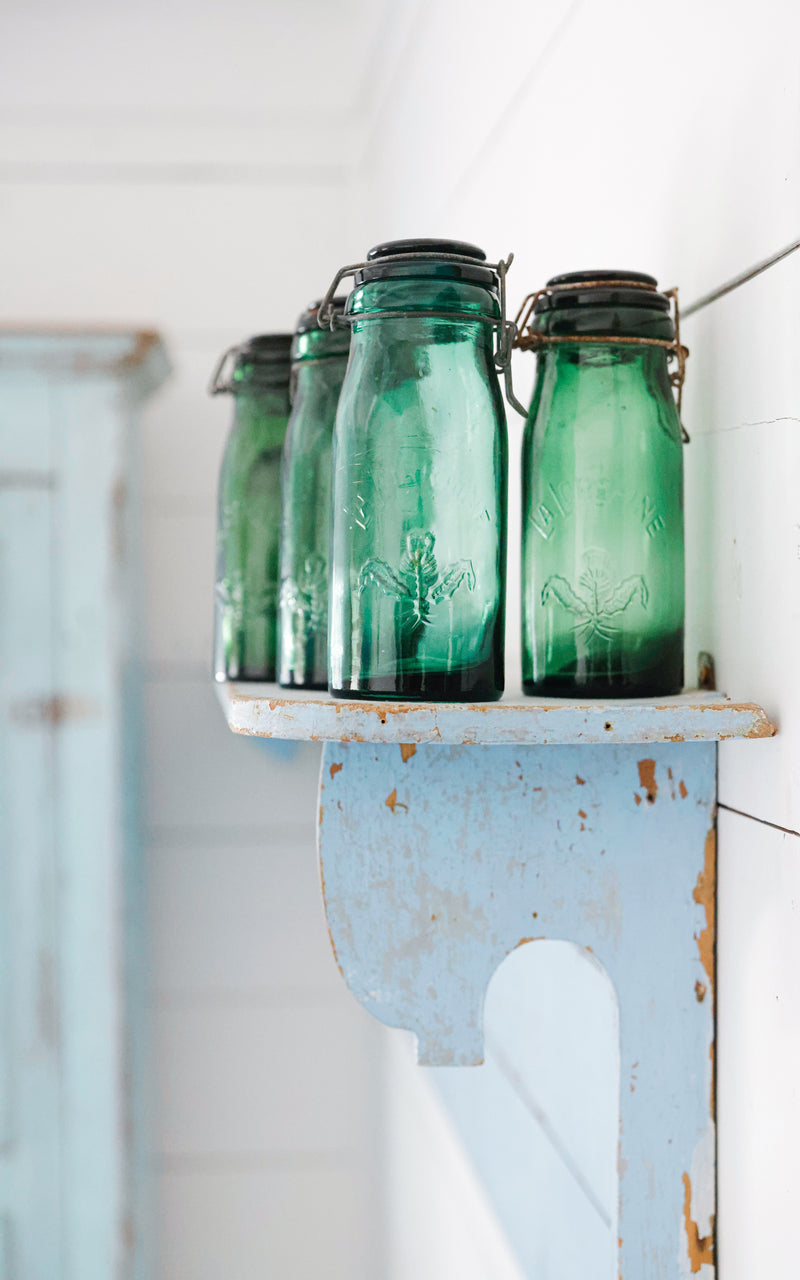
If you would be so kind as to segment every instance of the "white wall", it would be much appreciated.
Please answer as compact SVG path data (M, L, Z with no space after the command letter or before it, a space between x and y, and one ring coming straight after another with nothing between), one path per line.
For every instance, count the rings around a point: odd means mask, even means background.
M408 0L393 41L396 57L384 75L385 94L368 126L358 179L368 217L368 242L410 234L462 237L484 246L491 258L516 252L509 282L512 306L556 272L597 266L649 270L667 287L677 283L686 304L799 236L800 76L796 57L800 16L791 1L679 0L668 8L639 0L506 0L489 8L475 0ZM716 658L719 687L738 698L762 702L782 726L774 742L722 744L720 761L719 1086L720 1155L719 1252L725 1280L787 1273L800 1247L800 1223L788 1205L797 1198L800 1118L796 1089L800 995L795 954L800 883L800 693L795 672L800 604L798 300L800 254L685 322L684 337L691 349L683 416L693 439L686 452L688 572L687 680L695 679L697 650L709 649ZM509 647L517 645L519 421L512 411ZM534 358L519 355L517 382L528 391ZM417 1226L435 1242L440 1228L432 1214ZM432 1129L407 1164L408 1179L434 1134ZM397 1280L420 1273L398 1261ZM396 1109L414 1105L398 1095Z
M390 1235L392 1280L449 1276L502 1277L514 1269L458 1148L393 1035L375 1028L344 993L327 951L313 864L316 751L288 761L226 732L207 680L213 545L213 491L229 406L206 399L203 387L217 352L245 334L289 325L337 266L391 235L436 234L473 238L493 256L515 249L511 304L557 271L599 265L644 268L690 300L798 235L798 18L791 0L679 0L667 9L644 0L404 0L390 4L141 3L123 14L90 1L27 0L0 14L0 236L4 247L2 321L144 322L165 332L176 374L145 420L143 528L147 563L147 820L153 964L161 1280L379 1275L381 1226L375 1170L376 1046L392 1045L388 1117L394 1214ZM730 744L721 749L720 980L720 1249L726 1280L787 1273L800 1245L794 1151L800 1149L796 1080L800 1010L795 949L798 892L797 495L797 259L790 259L685 325L692 354L686 395L689 565L689 675L700 646L715 653L721 688L764 703L782 724L775 743ZM518 383L531 385L533 358L520 357ZM518 617L512 553L510 638ZM516 449L511 450L511 503L518 501ZM458 1188L443 1210L442 1178Z
M154 1100L154 1205L158 1228L159 1280L261 1280L265 1275L373 1280L381 1268L379 1149L380 1032L345 991L330 951L321 909L314 836L319 749L299 747L291 756L228 733L211 687L210 660L216 477L232 406L205 393L214 360L227 345L252 333L291 328L307 301L323 292L337 264L359 250L349 216L350 119L364 77L327 83L331 59L341 64L357 26L375 26L369 5L348 0L333 15L316 2L289 16L280 5L144 3L123 12L83 0L62 7L36 0L5 8L0 18L0 236L4 251L1 317L6 323L140 324L161 330L175 370L143 422L142 530L145 572L146 870L149 883Z

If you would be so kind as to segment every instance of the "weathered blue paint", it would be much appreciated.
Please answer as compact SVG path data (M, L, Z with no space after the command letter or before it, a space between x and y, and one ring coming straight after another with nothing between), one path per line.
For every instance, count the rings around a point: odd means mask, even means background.
M619 1254L622 1280L713 1275L710 1239L714 1199L714 1123L712 1114L715 747L701 744L552 747L402 747L340 743L325 747L321 784L320 851L328 922L337 959L352 993L381 1021L416 1032L422 1064L478 1064L483 1056L482 1002L493 972L516 947L538 938L563 939L588 949L612 981L619 1005L621 1094Z
M531 698L508 692L500 702L471 704L419 703L337 699L319 691L290 691L271 685L229 683L216 686L229 725L235 732L261 737L303 740L468 745L527 745L604 744L655 741L715 741L736 737L769 737L776 731L762 709L751 703L734 703L722 694L691 691L674 697L636 701L587 702Z
M131 748L135 738L137 666L133 516L136 506L134 444L130 427L140 400L162 381L168 368L163 350L151 334L69 331L0 335L0 728L4 760L14 762L0 780L3 891L2 960L6 975L2 1045L11 1097L0 1164L0 1255L4 1280L140 1280L152 1273L145 1248L143 1083L145 990L141 930L141 869Z

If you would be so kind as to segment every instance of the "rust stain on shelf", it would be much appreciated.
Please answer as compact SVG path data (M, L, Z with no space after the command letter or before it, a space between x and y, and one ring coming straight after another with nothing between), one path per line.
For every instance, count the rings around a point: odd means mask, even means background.
M682 779L679 784L679 791L681 798L685 799L688 795L688 791L684 781Z
M648 803L654 803L658 792L658 785L655 779L655 771L656 765L655 760L648 758L638 761L638 769L640 786L646 790Z
M708 1236L701 1236L697 1224L691 1216L691 1181L688 1173L683 1173L682 1178L684 1189L684 1199L683 1214L688 1246L688 1256L692 1274L698 1273L704 1264L714 1266L714 1217L710 1218L712 1230Z
M330 777L333 778L335 774L341 771L343 767L343 763L333 763L330 767Z
M584 779L578 775L576 775L576 781L577 785L582 785L580 786L586 785L585 780L586 779Z
M697 1002L701 1003L704 1001L707 991L706 985L698 980L695 984L695 993Z
M400 748L401 756L404 763L406 762L416 754L417 746L413 743L400 743Z

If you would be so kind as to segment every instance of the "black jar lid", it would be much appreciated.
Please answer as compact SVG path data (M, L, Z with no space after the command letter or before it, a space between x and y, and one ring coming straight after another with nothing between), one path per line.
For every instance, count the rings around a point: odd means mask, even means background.
M251 337L240 344L236 350L236 369L245 364L267 364L271 365L289 362L291 344L293 335L289 333L270 333Z
M254 385L274 387L288 386L291 368L290 354L293 335L284 333L271 333L253 336L230 348L221 356L213 373L209 387L209 394L235 393L246 385Z
M295 331L296 335L318 330L317 318L322 299L309 304L299 318ZM334 313L341 315L344 311L347 300L347 295L336 295L330 301L330 306Z
M604 269L565 273L552 277L547 283L547 292L543 292L536 300L533 314L538 315L560 309L584 307L640 307L669 313L670 299L658 290L656 277L638 271Z
M486 262L486 254L482 249L469 243L456 240L420 237L383 242L370 249L366 257L366 264L354 274L356 287L369 282L393 277L435 276L466 281L492 288L497 287L497 274ZM458 261L447 261L454 256Z

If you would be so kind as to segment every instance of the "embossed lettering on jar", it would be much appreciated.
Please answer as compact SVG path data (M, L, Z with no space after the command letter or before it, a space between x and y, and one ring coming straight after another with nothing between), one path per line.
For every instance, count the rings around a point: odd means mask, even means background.
M273 681L276 677L278 573L281 511L280 477L281 455L289 414L290 334L271 334L252 338L224 355L212 381L211 394L227 392L234 396L234 420L223 457L218 490L217 562L215 598L214 673L216 681L235 680Z
M507 456L505 416L495 368L495 344L500 322L497 269L487 264L483 251L455 241L397 241L373 249L357 272L344 317L352 327L350 360L340 399L335 431L330 646L330 686L335 695L448 700L495 699L503 689L506 466Z
M682 433L667 360L676 357L682 378L684 350L676 342L669 297L659 292L654 278L635 272L598 271L556 276L535 300L528 328L523 325L517 345L538 349L537 379L523 442L522 622L523 682L526 692L562 696L645 696L680 692L683 682L684 606L684 557Z

